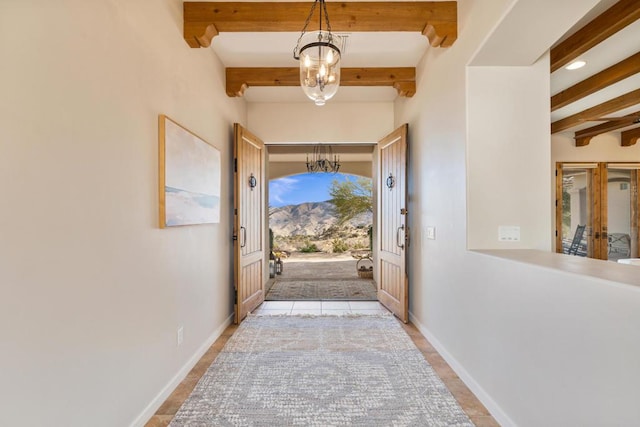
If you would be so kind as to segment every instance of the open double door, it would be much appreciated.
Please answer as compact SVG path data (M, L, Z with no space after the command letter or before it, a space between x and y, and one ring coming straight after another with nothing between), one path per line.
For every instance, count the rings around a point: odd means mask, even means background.
M266 200L265 146L261 140L238 124L234 124L234 254L235 322L240 322L264 301L264 287L267 263L265 214ZM377 205L377 238L374 247L374 259L376 263L379 301L404 322L408 322L408 284L406 266L408 239L407 214L407 125L405 124L381 140L377 145L374 163L376 167L374 175Z
M640 180L640 163L595 162L591 163L576 163L566 162L556 164L556 252L612 261L624 258L636 258L640 256L640 200L639 196Z

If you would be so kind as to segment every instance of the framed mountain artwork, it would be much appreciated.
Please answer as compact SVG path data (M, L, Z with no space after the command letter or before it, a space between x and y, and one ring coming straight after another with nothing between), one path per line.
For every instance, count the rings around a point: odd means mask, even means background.
M159 220L160 228L199 224L220 223L221 164L220 151L184 127L164 115L159 115L159 201L160 209Z

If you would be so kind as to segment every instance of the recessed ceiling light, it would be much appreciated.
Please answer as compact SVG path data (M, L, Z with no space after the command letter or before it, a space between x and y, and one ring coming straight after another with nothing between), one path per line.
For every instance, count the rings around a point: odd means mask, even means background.
M586 62L581 60L577 60L579 61L575 61L566 66L565 69L570 70L575 70L581 68L586 65Z

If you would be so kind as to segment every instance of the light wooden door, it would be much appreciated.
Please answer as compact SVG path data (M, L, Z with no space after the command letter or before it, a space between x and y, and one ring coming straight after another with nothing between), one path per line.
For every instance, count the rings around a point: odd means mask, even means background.
M405 124L381 140L378 144L378 151L377 156L379 164L378 177L378 199L379 203L378 228L379 249L378 254L378 300L404 322L408 322L408 280L406 270L406 261L408 240L407 217L407 174L406 170L407 148L407 135L408 125Z
M264 143L258 138L238 124L234 124L234 283L236 295L235 310L235 322L239 323L252 311L264 301L263 277L265 257L263 215L264 211L265 183L264 165L265 155Z
M603 211L602 207L603 199L603 191L601 186L603 169L600 163L556 163L556 252L598 259L602 258L603 246L606 254L606 238L603 243L602 233L606 233L606 219L603 223Z
M556 169L556 251L560 253L614 261L621 258L638 257L640 245L640 204L638 194L640 163L614 163L595 162L593 163L558 163ZM586 227L583 238L578 235L579 227Z

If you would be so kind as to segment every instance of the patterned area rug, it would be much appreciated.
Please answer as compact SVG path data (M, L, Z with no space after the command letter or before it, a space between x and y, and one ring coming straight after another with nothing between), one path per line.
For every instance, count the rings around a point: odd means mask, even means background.
M288 301L305 300L377 300L377 287L373 280L364 279L340 280L336 279L318 280L288 280L278 279L267 293L264 299L273 301L282 300Z
M473 427L472 423L393 316L375 316L279 317L250 317L244 321L203 377L170 423L170 427L193 426L458 426Z

